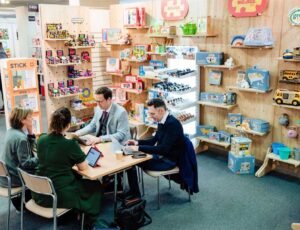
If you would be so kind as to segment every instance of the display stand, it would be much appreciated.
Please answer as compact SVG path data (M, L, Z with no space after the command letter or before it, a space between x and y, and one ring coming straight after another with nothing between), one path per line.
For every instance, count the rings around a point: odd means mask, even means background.
M64 56L69 55L69 48L75 49L78 56L81 57L82 52L87 51L91 58L91 49L94 47L89 45L81 46L66 46L64 42L72 40L68 37L64 38L51 38L47 37L47 24L61 23L63 30L67 31L77 39L80 34L89 35L89 21L90 17L89 12L89 8L79 6L45 5L39 5L40 9L39 8L41 23L42 38L41 42L43 63L45 90L45 94L47 114L47 120L49 121L52 112L61 107L65 107L70 108L73 116L78 121L72 121L72 127L78 128L82 121L88 121L93 115L93 110L94 106L83 106L80 109L71 109L71 102L72 99L78 99L84 101L93 99L93 76L73 78L68 78L68 66L74 66L75 70L92 70L91 60L83 63L82 61L70 63L46 64L46 51L52 51L54 57L56 55L58 50L63 51ZM49 85L54 84L54 87L58 87L59 82L64 82L66 88L68 80L73 80L74 86L79 88L81 92L69 92L65 95L55 96L49 94Z
M280 163L284 163L286 164L293 165L296 169L298 172L298 166L300 165L300 161L292 159L282 160L279 156L275 154L270 151L270 148L268 148L266 156L263 164L255 174L255 176L260 177L264 176L264 175L273 170L275 170Z
M9 121L9 117L12 109L18 106L26 108L29 108L33 110L33 132L37 134L42 132L40 105L38 85L37 70L37 61L35 58L31 58L23 59L14 58L12 59L1 59L1 81L2 79L5 113L6 127L9 128L10 126Z

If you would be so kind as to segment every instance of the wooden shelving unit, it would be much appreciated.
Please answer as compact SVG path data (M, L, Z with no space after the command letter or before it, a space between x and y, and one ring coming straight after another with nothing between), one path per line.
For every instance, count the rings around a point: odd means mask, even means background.
M44 41L51 41L49 42L54 41L54 42L57 41L67 41L71 39L71 38L58 39L52 38L45 38Z
M147 52L148 55L153 55L166 56L166 53L162 53L152 52Z
M280 57L277 59L285 62L300 62L300 59L284 59L281 57Z
M233 48L244 49L272 49L275 47L271 46L244 46L246 45L236 46L232 45L229 47Z
M280 105L276 103L273 103L273 106L281 107L286 108L300 110L300 106L296 106L288 105L280 104Z
M228 89L233 89L235 90L247 92L259 94L264 94L268 93L272 91L272 89L270 89L266 91L259 90L250 88L241 88L234 86L229 86Z
M124 77L125 75L126 74L118 73L108 72L104 72L105 75L109 75L114 76Z
M239 127L232 126L230 125L226 125L225 128L234 130L244 132L250 134L260 136L264 136L268 134L266 133L258 132L251 130L245 130Z
M75 81L85 80L88 79L92 79L96 77L94 76L85 76L87 77L82 77L72 78L68 78Z
M206 106L221 108L230 110L231 109L235 107L236 106L238 105L234 104L236 105L231 105L221 104L209 102L201 101L196 102L201 105Z
M95 48L95 46L66 46L67 48L80 49L86 49Z
M70 97L79 96L80 94L81 93L77 93L75 94L61 95L62 96L51 97L49 98L56 99L69 98Z
M196 140L197 138L200 142L204 142L220 146L226 148L228 148L230 145L230 143L225 142L221 142L214 140L204 137L196 137Z
M83 64L81 62L79 63L64 63L52 64L48 64L48 66L53 67L69 66L71 66Z
M153 35L148 34L147 36L150 38L161 38L172 39L177 38L177 35L160 35L156 34L158 35L153 34Z
M198 38L201 37L215 37L219 35L213 33L211 34L201 34L189 35L185 35L183 34L179 36L183 37Z
M125 29L138 29L136 30L141 29L149 29L149 26L124 26Z

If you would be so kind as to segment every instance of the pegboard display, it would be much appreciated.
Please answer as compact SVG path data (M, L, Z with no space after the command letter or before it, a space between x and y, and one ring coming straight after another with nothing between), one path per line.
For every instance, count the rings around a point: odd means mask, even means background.
M82 118L84 119L93 116L93 107L83 107L80 109L71 109L71 101L74 99L83 99L88 88L92 98L93 86L93 76L92 72L89 76L78 76L69 78L68 75L70 66L79 71L91 71L92 67L90 60L88 62L84 62L80 59L83 52L88 52L90 57L93 46L87 45L86 44L82 45L66 44L82 35L89 36L89 9L85 7L53 5L40 5L40 13L42 32L42 44L43 63L45 87L45 96L48 122L50 119L51 113L60 107L64 106L70 108L73 116L77 118ZM49 87L54 86L56 89L60 83L64 82L66 88L68 80L72 80L75 87L79 88L80 92L61 94L58 97L57 95L49 94ZM65 56L69 55L69 48L73 49L80 58L73 63L56 63L55 60L48 61L46 56L50 56L54 59L60 55ZM59 32L49 33L49 28L51 24L54 25L59 25ZM86 89L83 95L81 89ZM71 38L70 35L75 37Z

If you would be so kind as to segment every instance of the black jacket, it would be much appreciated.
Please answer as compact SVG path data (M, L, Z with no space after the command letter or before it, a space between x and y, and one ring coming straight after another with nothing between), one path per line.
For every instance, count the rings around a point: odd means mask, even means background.
M155 136L147 140L139 140L139 151L152 154L156 154L161 155L176 163L177 166L179 162L179 156L185 151L185 147L184 138L183 128L180 122L172 115L168 115L168 116L164 124L158 124L158 128Z

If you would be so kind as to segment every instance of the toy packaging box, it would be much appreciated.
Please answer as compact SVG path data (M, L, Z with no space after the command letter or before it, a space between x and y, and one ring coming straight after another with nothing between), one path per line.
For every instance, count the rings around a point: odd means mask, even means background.
M208 79L208 83L211 85L219 85L217 86L221 85L221 81L223 72L221 71L216 70L212 70L209 72Z
M220 65L224 64L224 53L222 52L197 52L196 55L196 61L197 65Z
M251 148L252 140L248 138L244 137L234 137L232 138L231 139L231 150L232 154L236 155L237 156L241 156L250 155L251 153Z
M232 105L236 104L236 97L237 97L236 93L232 92L222 93L204 92L201 92L200 95L200 100L203 101L215 103L222 104Z
M246 73L247 79L250 85L250 88L252 88L260 90L265 91L269 90L269 72L268 70L260 69L255 66L252 68L247 69Z
M122 34L122 30L118 28L104 28L106 29L102 29L102 42L117 42L120 38Z
M237 114L233 113L228 113L228 124L232 126L236 126L241 125L242 121L242 114L238 113Z
M250 127L253 131L267 133L269 131L270 127L270 126L269 122L259 119L250 119Z
M232 135L229 133L225 131L220 130L219 132L218 130L219 136L219 140L220 142L224 142L231 143L231 139Z
M255 157L251 155L243 156L237 156L235 155L231 152L229 152L228 157L228 168L233 172L237 174L254 174L255 164Z
M109 72L117 72L120 68L120 60L117 58L107 58L106 63L106 71Z
M274 44L274 40L272 34L271 28L264 27L262 28L249 28L245 37L244 44L244 45L249 46L270 46Z
M211 125L198 125L197 128L197 134L200 136L206 137L208 138L209 137L209 133L210 133L215 131L215 127Z

